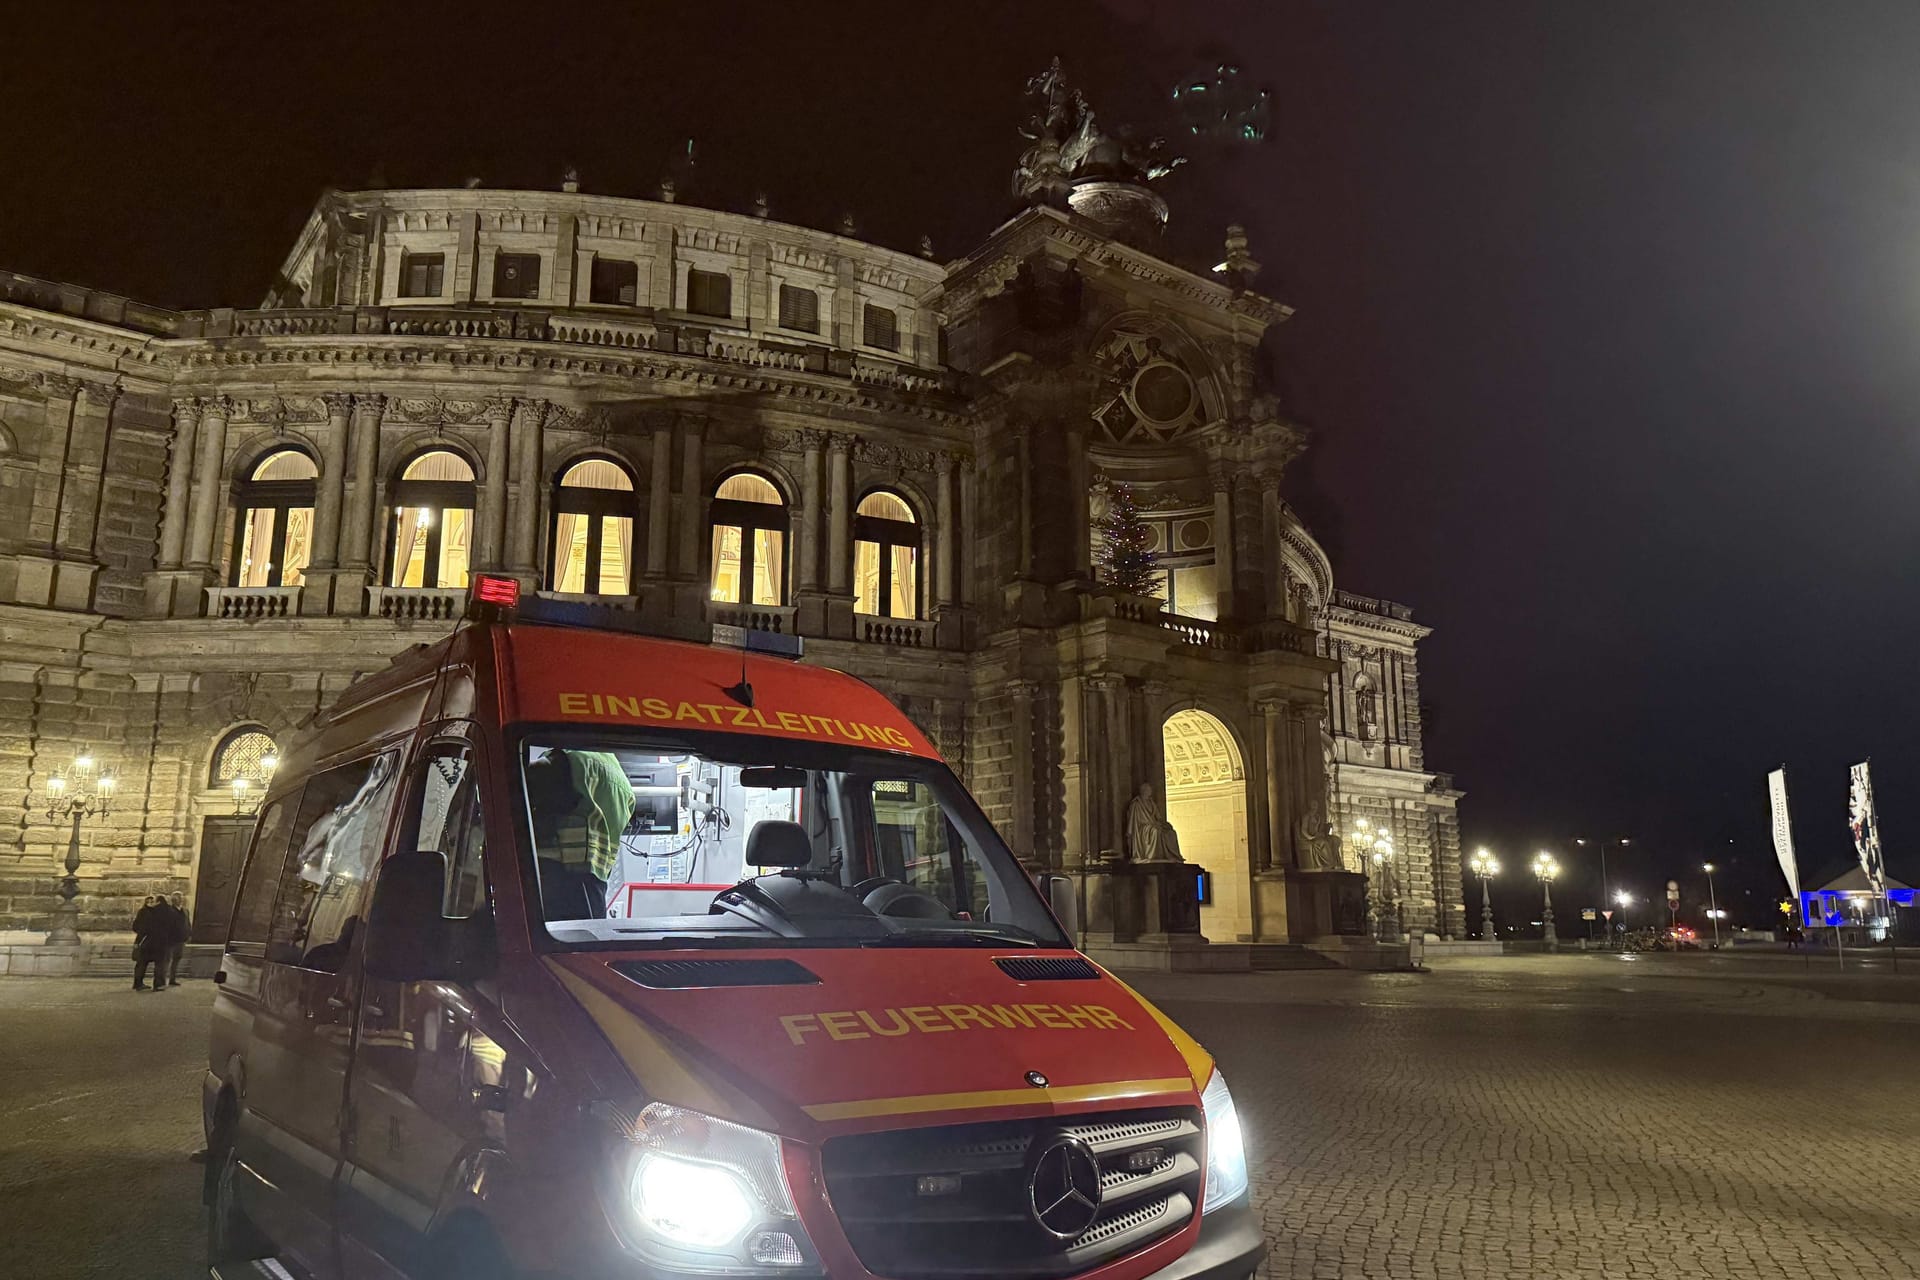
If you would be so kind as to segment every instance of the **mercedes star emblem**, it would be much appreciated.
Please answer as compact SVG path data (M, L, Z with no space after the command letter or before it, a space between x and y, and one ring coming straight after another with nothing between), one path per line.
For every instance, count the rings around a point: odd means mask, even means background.
M1030 1070L1025 1075L1025 1080L1031 1086L1037 1088L1046 1088L1049 1083L1048 1077L1038 1070Z
M1029 1194L1032 1216L1041 1227L1060 1240L1071 1241L1082 1235L1098 1217L1101 1195L1101 1175L1098 1163L1089 1145L1078 1138L1061 1135L1040 1150L1031 1165Z

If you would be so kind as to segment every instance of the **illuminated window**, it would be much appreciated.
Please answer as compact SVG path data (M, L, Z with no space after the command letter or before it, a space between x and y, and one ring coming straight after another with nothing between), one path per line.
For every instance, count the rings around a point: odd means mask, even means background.
M632 558L634 484L631 476L619 463L594 457L571 465L557 480L553 497L553 519L550 543L549 589L557 592L620 595L629 593Z
M590 301L597 304L634 305L637 299L638 268L636 262L596 258L592 264Z
M231 731L215 750L209 783L214 788L227 788L236 780L245 780L251 785L262 785L272 774L268 761L277 761L278 749L273 737L257 727L247 726Z
M866 346L897 352L899 345L898 318L895 310L868 303L864 306L863 329L863 341Z
M1154 584L1147 593L1164 601L1166 612L1206 621L1217 620L1219 583L1216 565L1215 534L1210 508L1197 511L1170 514L1150 513L1142 515L1148 534L1148 545L1158 561ZM1097 495L1090 510L1096 527L1092 532L1093 555L1097 564L1103 548L1097 522L1104 516L1106 499Z
M717 489L708 516L712 537L711 598L715 601L777 606L785 603L785 547L790 517L779 491L767 479L753 473L738 473L725 479Z
M854 579L856 612L896 618L917 618L919 614L918 566L922 533L911 506L892 492L876 491L866 496L857 506L854 522L855 550Z
M692 267L687 276L687 311L694 314L724 318L731 317L730 292L730 276L725 272L705 271Z
M390 494L392 521L388 543L387 586L401 588L464 588L468 583L476 494L475 477L471 465L458 454L438 449L418 455L408 463Z
M287 449L270 453L254 466L247 479L235 486L236 532L228 581L231 586L252 588L302 585L311 550L317 469L312 459L298 450Z

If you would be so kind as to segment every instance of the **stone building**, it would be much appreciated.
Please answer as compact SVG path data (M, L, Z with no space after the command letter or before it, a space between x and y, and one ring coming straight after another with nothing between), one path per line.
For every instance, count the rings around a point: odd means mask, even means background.
M1458 793L1450 776L1426 771L1416 645L1429 633L1404 606L1337 590L1323 617L1325 651L1339 663L1330 684L1327 749L1333 792L1333 823L1345 840L1347 865L1372 877L1376 898L1400 929L1462 939L1472 931L1463 910L1461 852L1457 812ZM1365 863L1382 833L1388 838L1390 855L1372 868Z
M1278 494L1282 473L1305 439L1255 381L1255 348L1289 309L1251 289L1257 266L1237 232L1213 271L1187 269L1155 250L1166 207L1148 185L1156 162L1101 133L1077 98L1040 84L1012 216L967 256L947 263L764 217L578 191L382 190L325 194L258 307L171 311L76 287L0 273L0 930L47 929L70 829L48 815L49 783L84 753L115 778L114 808L82 821L78 904L83 930L123 930L137 895L166 888L191 894L199 937L219 938L256 796L274 752L314 710L401 648L442 635L462 609L469 572L506 571L532 590L605 599L640 612L798 633L814 659L872 679L926 728L1027 863L1079 876L1089 943L1136 962L1246 965L1262 944L1302 944L1353 932L1353 875L1329 826L1361 806L1430 832L1432 899L1459 917L1450 792L1421 772L1412 628L1401 612L1335 597L1324 557ZM1123 594L1095 580L1092 521L1109 485L1130 484L1152 517L1167 569L1159 600ZM1395 716L1354 737L1344 699L1377 659L1327 647L1333 637L1395 656ZM1188 859L1211 873L1196 920L1192 874L1129 856L1129 819L1165 807ZM1335 677L1335 741L1326 749L1329 676ZM1330 810L1331 759L1344 780Z

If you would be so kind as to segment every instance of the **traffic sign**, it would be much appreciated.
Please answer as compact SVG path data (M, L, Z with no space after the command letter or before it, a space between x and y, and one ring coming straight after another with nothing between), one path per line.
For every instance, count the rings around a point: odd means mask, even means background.
M1592 921L1597 918L1597 914L1595 910L1591 908L1586 908L1581 910L1581 917L1583 921Z
M1609 909L1602 912L1602 915L1604 919L1610 922L1614 912L1613 910Z

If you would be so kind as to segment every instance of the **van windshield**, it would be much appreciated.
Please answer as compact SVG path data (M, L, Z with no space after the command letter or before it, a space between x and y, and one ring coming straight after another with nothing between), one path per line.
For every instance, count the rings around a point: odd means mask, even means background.
M705 734L583 737L535 732L525 738L518 754L541 926L558 943L693 946L1068 946L1036 890L950 771L936 762L875 751L733 735Z

